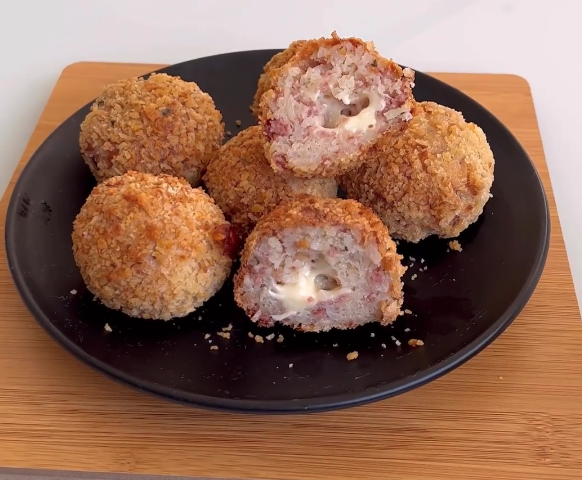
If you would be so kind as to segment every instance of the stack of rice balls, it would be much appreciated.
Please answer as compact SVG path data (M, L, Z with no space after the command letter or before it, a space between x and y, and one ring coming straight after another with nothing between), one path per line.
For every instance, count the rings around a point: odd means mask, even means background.
M394 240L417 242L431 235L452 239L477 220L490 196L495 161L483 131L454 110L431 102L416 102L413 96L414 72L380 55L372 44L357 38L340 38L334 31L329 38L296 41L265 64L251 108L257 122L224 143L224 122L211 97L192 82L163 74L123 80L103 89L81 126L80 144L83 157L98 182L74 222L72 238L74 258L89 290L106 306L136 318L168 320L189 315L219 291L232 273L234 260L241 259L234 280L234 300L254 323L268 328L278 322L298 330L315 332L353 328L373 321L387 326L402 314L404 268ZM338 198L338 185L348 197Z

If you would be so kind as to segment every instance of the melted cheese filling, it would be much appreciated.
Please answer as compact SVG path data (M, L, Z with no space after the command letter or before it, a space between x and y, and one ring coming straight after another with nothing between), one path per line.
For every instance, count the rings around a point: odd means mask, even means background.
M365 131L376 126L377 121L376 114L384 108L384 103L382 97L376 93L370 92L369 94L354 99L346 98L339 100L334 97L322 97L321 104L324 114L324 127L333 130L347 130L351 132Z
M273 320L281 320L314 306L320 302L330 300L349 291L349 289L342 288L334 278L336 274L335 270L325 262L321 260L305 266L299 273L298 279L296 283L283 284L277 284L272 287L270 294L281 302L285 311L279 315L272 315Z

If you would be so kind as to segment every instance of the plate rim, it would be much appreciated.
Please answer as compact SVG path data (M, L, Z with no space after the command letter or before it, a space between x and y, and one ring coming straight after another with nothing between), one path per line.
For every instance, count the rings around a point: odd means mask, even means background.
M19 186L23 184L35 160L70 119L93 103L94 99L78 109L54 129L32 154L15 182L6 211L5 226L5 253L11 277L22 300L36 322L62 347L80 361L94 370L117 382L157 397L196 407L235 413L272 414L317 413L359 406L400 395L429 383L443 376L467 362L487 347L510 326L530 300L544 271L549 253L552 226L547 194L537 168L526 149L506 126L484 106L457 88L435 77L411 67L416 74L455 92L461 98L489 115L499 128L516 143L530 163L535 175L543 203L543 222L539 227L543 242L539 242L536 254L536 262L530 266L529 274L519 293L501 316L473 341L445 359L417 373L413 378L409 376L391 383L368 388L369 393L343 393L320 397L301 399L264 400L225 398L196 393L186 393L177 389L137 379L93 357L65 336L42 310L26 286L26 281L20 270L15 245L15 238L18 202L20 195ZM169 65L140 75L146 77L154 73L162 73L204 59L244 54L274 55L284 49L250 49L204 56Z

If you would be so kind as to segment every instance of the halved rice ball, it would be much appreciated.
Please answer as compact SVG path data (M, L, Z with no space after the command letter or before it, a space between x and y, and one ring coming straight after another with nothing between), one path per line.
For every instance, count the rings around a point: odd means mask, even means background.
M383 133L403 127L410 118L413 105L412 92L414 73L379 55L372 44L356 38L341 38L334 32L330 38L306 41L285 65L272 71L271 88L262 95L259 110L259 119L266 137L266 155L277 172L289 171L306 178L314 176L333 176L347 172L360 164L364 154Z
M383 325L391 323L400 315L403 298L403 286L401 278L405 270L387 229L372 211L353 200L325 199L307 195L300 195L276 207L270 214L263 217L248 238L242 253L241 266L235 277L235 300L253 321L262 326L271 326L276 322L304 331L314 332L353 328L371 322L378 322Z

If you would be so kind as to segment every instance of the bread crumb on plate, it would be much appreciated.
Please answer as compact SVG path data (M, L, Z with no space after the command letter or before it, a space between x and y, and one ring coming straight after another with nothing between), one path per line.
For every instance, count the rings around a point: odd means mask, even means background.
M353 351L349 353L348 353L346 357L348 361L351 361L357 359L359 354L358 355L358 351Z
M448 243L449 248L454 251L460 252L462 251L462 247L460 243L456 240L453 240Z

